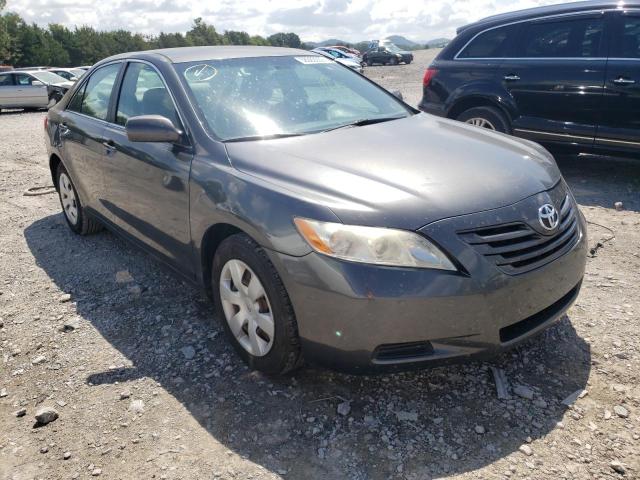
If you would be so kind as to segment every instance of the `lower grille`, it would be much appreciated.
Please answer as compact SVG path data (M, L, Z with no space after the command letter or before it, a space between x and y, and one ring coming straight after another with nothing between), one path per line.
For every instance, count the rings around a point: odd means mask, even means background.
M557 230L551 235L542 235L525 223L518 222L459 232L460 237L477 251L489 259L504 272L513 275L527 272L540 267L563 255L573 248L580 237L577 212L569 195L563 200L560 210L560 221Z
M580 289L581 283L580 283L559 300L553 304L539 312L521 321L503 328L499 332L501 342L504 343L512 341L524 335L558 315L562 311L567 308L576 297Z
M397 362L416 359L432 355L434 352L433 348L430 342L410 342L412 343L390 344L382 345L377 348L374 354L374 362L382 363L389 362Z

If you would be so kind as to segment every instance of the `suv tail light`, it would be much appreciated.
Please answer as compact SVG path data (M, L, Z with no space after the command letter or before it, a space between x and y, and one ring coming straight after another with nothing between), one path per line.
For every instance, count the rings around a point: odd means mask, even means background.
M428 87L435 76L438 72L438 70L434 68L430 67L425 71L425 73L423 79L423 87Z

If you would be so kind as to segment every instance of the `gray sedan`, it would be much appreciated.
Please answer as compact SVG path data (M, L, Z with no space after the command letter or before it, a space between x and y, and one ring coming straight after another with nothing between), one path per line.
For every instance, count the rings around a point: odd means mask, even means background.
M417 112L378 85L324 57L306 51L266 47L197 47L122 54L101 61L48 113L46 129L49 163L66 221L73 231L84 236L105 226L137 244L212 295L219 319L238 353L252 368L271 373L287 372L306 362L357 372L425 366L495 354L513 346L550 326L567 310L579 293L586 261L586 230L584 220L551 155L539 145Z

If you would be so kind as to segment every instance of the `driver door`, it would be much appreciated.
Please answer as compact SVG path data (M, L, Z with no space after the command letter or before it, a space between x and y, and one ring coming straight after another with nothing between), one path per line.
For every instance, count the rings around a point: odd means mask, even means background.
M185 134L180 142L172 143L132 142L127 137L125 126L129 118L144 115L158 115L168 118L180 131L184 129L171 94L160 74L153 66L147 63L132 61L126 66L115 108L115 118L110 119L103 132L105 149L104 174L105 187L102 201L110 215L110 221L183 273L189 274L193 271L189 215L189 180L191 161L193 157L192 149Z

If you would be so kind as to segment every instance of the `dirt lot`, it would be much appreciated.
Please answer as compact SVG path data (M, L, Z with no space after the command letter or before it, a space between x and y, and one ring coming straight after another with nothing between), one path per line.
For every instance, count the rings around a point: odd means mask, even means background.
M0 479L41 479L98 478L121 479L389 479L471 478L585 479L640 478L640 163L599 158L563 158L558 161L589 222L590 245L603 244L589 260L583 290L576 304L559 324L517 350L492 361L397 375L358 377L308 369L286 378L266 378L245 368L226 341L205 296L108 231L84 239L73 235L66 227L55 195L22 196L26 188L50 184L42 133L43 113L2 113L0 123ZM367 73L390 88L400 88L411 103L417 103L422 72L430 52L418 52L416 62L409 66L370 68ZM503 369L510 388L510 399L498 399L490 366ZM60 418L35 429L35 413L42 407L54 407ZM562 401L576 392L583 392L576 401ZM617 200L625 204L622 212L612 208Z

